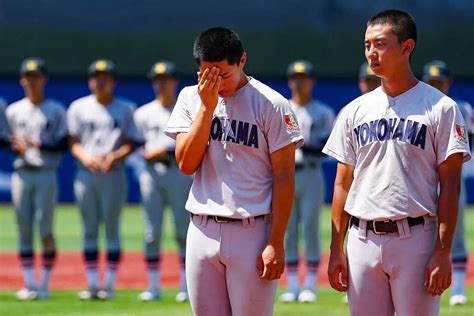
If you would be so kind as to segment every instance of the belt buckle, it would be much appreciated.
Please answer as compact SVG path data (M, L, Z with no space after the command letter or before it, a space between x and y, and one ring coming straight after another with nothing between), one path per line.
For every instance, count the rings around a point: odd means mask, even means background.
M222 219L218 216L214 216L213 218L216 223L228 223L231 221L228 219Z
M386 223L391 221L387 219L385 220L375 220L371 221L373 222L373 232L377 235L383 235L387 234L387 232L383 232L377 231L376 224L377 222L381 222Z

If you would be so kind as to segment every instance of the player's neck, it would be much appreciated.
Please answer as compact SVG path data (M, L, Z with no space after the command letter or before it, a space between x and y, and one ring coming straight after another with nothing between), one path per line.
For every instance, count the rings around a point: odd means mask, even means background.
M28 93L27 92L26 97L32 104L37 106L38 105L42 104L45 100L45 98L44 94L40 93L38 94Z
M112 103L113 99L114 99L113 95L95 95L97 102L101 104L106 106L107 105L111 103Z
M391 97L395 97L409 90L415 86L419 82L410 69L409 68L404 71L395 73L392 76L382 77L381 82L382 88L385 93Z
M156 100L164 107L169 108L173 106L176 102L176 97L173 95L166 95L163 94L156 96Z
M293 103L299 106L304 106L308 104L312 101L312 96L310 95L308 95L294 94L291 99L292 103Z

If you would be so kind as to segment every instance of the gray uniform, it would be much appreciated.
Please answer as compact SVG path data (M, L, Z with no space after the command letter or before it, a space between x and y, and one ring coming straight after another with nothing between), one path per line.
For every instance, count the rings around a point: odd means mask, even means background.
M41 144L39 148L33 147L28 148L24 155L16 155L14 162L14 171L12 175L12 196L19 233L19 242L20 256L23 260L23 265L29 265L33 259L33 225L36 218L38 220L40 236L44 238L52 235L53 213L57 197L56 171L61 160L61 146L64 142L66 131L64 106L54 101L48 99L38 106L33 104L25 98L10 105L6 111L6 116L12 137L23 138L35 143Z
M173 108L166 108L155 100L139 108L135 113L134 118L138 131L145 143L144 147L148 152L166 148L167 156L152 162L147 162L146 167L140 174L140 187L143 206L145 213L145 254L147 261L158 261L160 252L160 241L162 226L162 221L165 204L169 203L173 212L176 235L179 247L180 257L184 261L185 253L186 232L189 222L189 216L184 207L186 199L192 182L192 178L184 175L177 166L174 154L175 142L163 133Z
M331 132L334 119L334 112L330 107L319 101L313 100L310 104L303 106L296 105L290 101L291 107L295 114L305 140L305 145L301 148L297 149L295 153L295 199L286 234L286 258L288 269L296 268L298 264L298 229L300 222L303 229L304 235L307 265L308 269L316 270L320 259L319 224L319 213L324 197L325 190L323 176L321 168L321 151L325 143Z
M74 187L77 202L82 215L84 238L84 253L86 261L91 265L95 265L97 260L97 241L100 223L104 221L107 244L107 251L109 264L119 261L121 246L119 227L121 211L126 197L126 181L123 163L119 162L113 165L110 171L106 173L95 173L80 165L77 174ZM133 139L136 135L133 119L134 103L118 98L114 99L107 107L99 103L94 95L89 95L73 102L67 111L68 129L70 135L78 139L85 152L90 155L104 155L121 147L127 139Z
M6 102L1 96L0 99L0 148L8 145L10 136L8 135L10 134L7 121L5 112L6 106Z

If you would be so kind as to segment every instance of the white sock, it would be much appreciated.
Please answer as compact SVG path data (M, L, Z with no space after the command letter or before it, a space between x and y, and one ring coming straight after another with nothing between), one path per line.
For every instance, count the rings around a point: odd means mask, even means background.
M452 283L451 296L458 295L464 295L464 284L466 275L466 271L462 270L454 270L453 273L452 279Z
M287 286L287 291L293 293L297 293L299 292L298 279L298 274L296 269L293 271L288 271L287 276L287 281L288 285Z
M25 286L28 289L35 289L35 285L34 268L33 266L29 266L27 267L23 267L24 280Z
M157 293L159 291L160 287L160 274L158 270L156 269L150 269L146 271L148 271L149 291L153 293Z
M43 268L42 270L41 281L40 279L39 290L42 291L48 291L50 279L51 278L52 270L51 268Z
M114 266L113 268L108 268L106 272L105 285L105 289L108 290L113 290L115 289L115 285L117 274L117 270Z
M312 271L313 272L307 272L305 278L304 289L310 290L314 292L317 279L317 273Z
M98 271L96 267L94 268L87 268L86 275L87 273L87 279L89 287L89 288L93 289L97 289L98 287Z
M187 290L186 275L185 270L186 269L182 268L180 270L180 291L183 292L187 292Z

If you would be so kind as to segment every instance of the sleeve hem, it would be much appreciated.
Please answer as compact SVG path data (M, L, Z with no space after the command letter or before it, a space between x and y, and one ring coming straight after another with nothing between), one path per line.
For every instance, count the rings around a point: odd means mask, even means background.
M352 159L347 158L326 147L321 151L325 154L332 157L338 161L339 162L355 166L356 162Z

